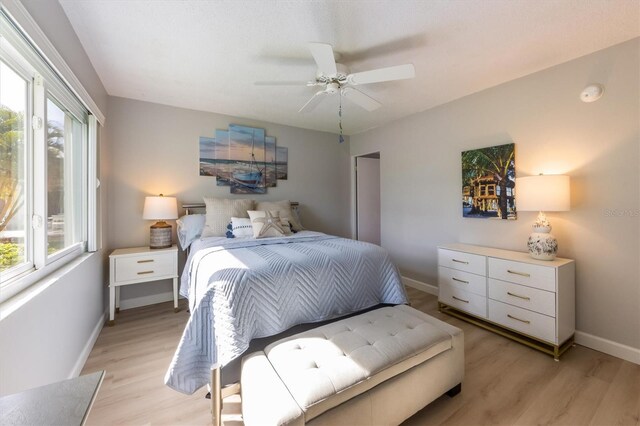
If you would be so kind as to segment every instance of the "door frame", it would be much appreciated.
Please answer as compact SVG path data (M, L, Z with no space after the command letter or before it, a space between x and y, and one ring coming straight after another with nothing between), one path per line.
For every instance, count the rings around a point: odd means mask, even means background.
M356 170L358 157L370 157L377 154L381 162L381 150L351 156L351 165L350 169L351 179L351 239L358 240L357 229L357 174ZM381 196L381 206L382 204L382 193Z

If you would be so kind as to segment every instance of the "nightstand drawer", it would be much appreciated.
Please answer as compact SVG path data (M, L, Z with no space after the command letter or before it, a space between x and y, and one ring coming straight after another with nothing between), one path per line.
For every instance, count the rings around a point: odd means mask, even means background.
M498 259L490 257L488 263L489 272L488 274L489 278L493 278L501 280L520 284L549 291L556 292L556 281L555 268L508 260Z
M483 296L486 296L486 277L441 266L438 266L438 284L440 287L444 284Z
M119 282L142 279L150 279L155 277L170 276L176 275L175 266L175 254L171 253L156 254L151 253L138 256L124 257L115 259L115 280Z
M540 313L553 317L556 317L556 293L516 284L493 279L489 279L489 298Z
M439 266L442 266L479 275L486 275L486 257L478 255L444 249L438 249L438 262Z
M489 299L489 320L525 334L551 343L556 344L555 319L551 317Z
M455 308L483 318L487 318L487 299L485 297L453 287L447 284L443 284L439 289L439 301Z

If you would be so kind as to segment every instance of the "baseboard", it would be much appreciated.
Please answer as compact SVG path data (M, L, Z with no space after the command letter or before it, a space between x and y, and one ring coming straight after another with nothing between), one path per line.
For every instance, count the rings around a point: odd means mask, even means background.
M85 364L102 329L108 316L108 311L104 310L106 311L99 317L97 322L88 340L80 354L80 355L68 377L69 378L74 378L79 376Z
M416 280L406 277L402 276L401 278L404 285L410 287L414 288L427 293L438 296L438 287L433 285L429 284Z
M621 344L613 341L579 331L575 331L575 343L625 360L640 365L640 349Z
M169 301L173 301L173 291L168 291L170 292L166 292L139 297L135 298L123 299L120 302L120 309L123 310L130 309L142 306L150 305Z

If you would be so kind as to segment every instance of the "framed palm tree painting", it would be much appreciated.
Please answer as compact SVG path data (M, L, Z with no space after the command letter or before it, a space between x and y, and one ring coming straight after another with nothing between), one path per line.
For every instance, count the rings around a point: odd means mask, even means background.
M472 218L503 219L516 220L515 165L515 143L506 144L462 152L462 197L463 217Z

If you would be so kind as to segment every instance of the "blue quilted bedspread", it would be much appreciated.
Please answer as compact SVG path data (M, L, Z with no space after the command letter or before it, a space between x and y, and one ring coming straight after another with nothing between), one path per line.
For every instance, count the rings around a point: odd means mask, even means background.
M174 389L189 395L208 383L211 364L225 365L247 350L251 339L275 335L295 325L322 321L365 309L380 303L402 304L408 301L398 273L385 250L373 244L306 231L290 237L280 238L230 240L214 239L210 244L202 243L190 254L183 276L182 294L188 297L191 315L165 378L165 384Z

